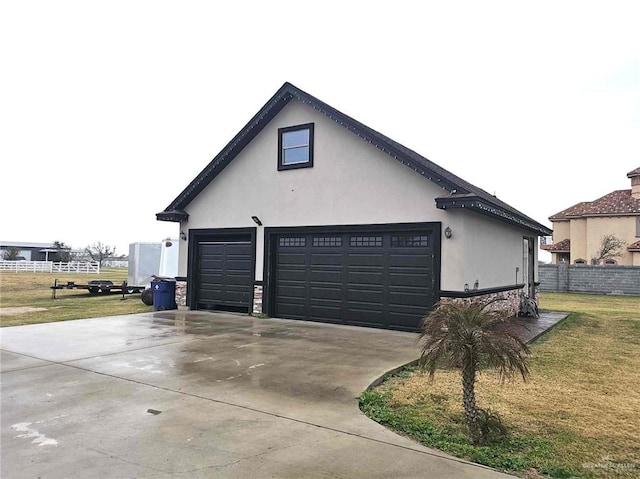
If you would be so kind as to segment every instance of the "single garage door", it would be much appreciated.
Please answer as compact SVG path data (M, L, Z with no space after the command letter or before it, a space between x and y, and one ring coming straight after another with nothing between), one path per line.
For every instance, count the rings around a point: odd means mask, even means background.
M434 230L418 231L371 232L283 234L275 237L275 262L274 270L275 288L273 313L277 317L406 330L418 330L422 318L433 306L435 301L436 277L434 270Z
M252 307L253 283L253 246L250 238L234 238L221 237L197 241L197 267L195 278L196 309L211 309L244 312L250 312Z

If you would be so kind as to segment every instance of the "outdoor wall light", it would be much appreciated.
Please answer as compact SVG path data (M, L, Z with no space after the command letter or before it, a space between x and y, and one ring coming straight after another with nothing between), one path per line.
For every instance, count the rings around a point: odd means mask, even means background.
M444 233L445 237L449 239L450 238L452 237L452 229L448 226L447 226L444 231Z
M479 286L479 281L477 278L476 281L474 283L474 290L478 290Z
M180 238L185 241L187 240L187 235L183 232L185 231L180 231Z
M256 216L252 216L251 218L258 226L262 226L262 223L260 219Z

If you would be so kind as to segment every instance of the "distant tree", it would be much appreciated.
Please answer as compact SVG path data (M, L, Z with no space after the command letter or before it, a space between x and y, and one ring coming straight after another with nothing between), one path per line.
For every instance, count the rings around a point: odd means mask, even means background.
M93 260L99 262L102 267L103 261L115 255L116 247L107 245L100 242L98 242L86 247L84 252Z
M623 256L624 251L623 250L627 243L623 240L618 238L613 234L607 234L602 237L599 249L596 252L595 256L591 260L591 265L597 265L604 261Z
M73 260L73 256L71 252L71 247L67 245L63 242L55 240L53 243L54 248L56 249L56 253L59 261L64 262L69 262Z
M16 247L10 246L5 249L5 250L2 254L3 259L7 261L15 261L20 254L20 249Z

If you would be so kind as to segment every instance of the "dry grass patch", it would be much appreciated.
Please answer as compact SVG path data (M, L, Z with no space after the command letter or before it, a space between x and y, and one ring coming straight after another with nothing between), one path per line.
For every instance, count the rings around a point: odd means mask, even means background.
M548 454L541 448L541 453L525 459L526 454L514 450L515 467L505 467L489 461L489 465L525 475L534 470L556 477L613 477L628 478L640 476L640 320L640 298L585 295L545 294L542 298L542 308L573 312L568 319L532 346L531 375L529 382L516 381L501 385L493 372L487 371L479 376L476 389L480 407L489 407L500 414L511 431L512 438L548 445ZM455 433L464 433L460 374L456 371L438 370L432 383L423 371L415 370L390 379L376 391L385 398L386 407L397 413L417 417L436 427ZM432 443L431 445L456 453L456 449ZM494 449L502 456L506 453L497 444ZM477 460L468 449L462 455Z
M0 323L2 327L48 322L136 313L151 311L152 307L143 304L139 294L126 295L124 302L120 294L102 295L90 295L87 290L58 290L56 294L58 299L52 300L50 287L56 278L61 282L73 281L79 284L85 284L91 280L101 279L110 280L117 284L122 283L127 277L127 268L103 268L99 275L89 274L41 273L0 271Z

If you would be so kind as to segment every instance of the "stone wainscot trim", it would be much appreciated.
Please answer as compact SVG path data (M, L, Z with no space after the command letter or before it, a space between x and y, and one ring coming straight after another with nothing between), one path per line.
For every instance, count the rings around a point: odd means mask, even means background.
M516 284L502 287L463 291L441 291L441 298L440 302L443 304L454 302L458 302L467 303L479 301L494 301L491 306L492 309L502 311L509 317L517 315L520 310L521 296L525 284ZM534 300L538 301L538 292L536 287Z

